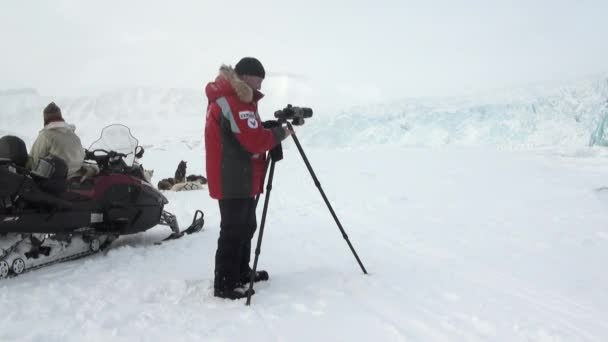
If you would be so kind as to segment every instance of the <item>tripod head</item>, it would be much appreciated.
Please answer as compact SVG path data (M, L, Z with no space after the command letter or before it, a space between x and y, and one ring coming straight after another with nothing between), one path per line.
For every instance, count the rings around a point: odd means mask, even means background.
M284 123L293 133L293 126L300 126L304 124L306 118L311 118L313 115L313 110L308 107L299 107L288 104L285 108L275 111L274 115L277 120L270 120L262 123L264 128L281 127ZM283 158L282 147L280 143L270 151L270 155L273 161L279 161ZM299 145L298 140L294 133L291 134L297 145Z
M297 126L303 125L305 121L304 118L311 118L313 114L313 110L308 107L298 107L288 104L285 108L274 112L274 116L278 119L279 123L287 123L290 119L292 125Z

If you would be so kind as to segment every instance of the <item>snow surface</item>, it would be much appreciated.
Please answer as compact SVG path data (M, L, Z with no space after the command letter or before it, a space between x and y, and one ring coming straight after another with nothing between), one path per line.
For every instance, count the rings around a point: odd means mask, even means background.
M205 211L205 231L157 246L153 243L170 233L168 228L158 226L145 233L122 238L105 254L53 266L0 282L3 318L0 322L0 341L230 341L246 339L261 341L608 341L608 274L608 191L595 189L608 185L608 153L600 147L587 147L596 121L602 117L604 89L598 81L585 92L576 92L578 106L567 107L563 96L529 96L551 108L562 108L551 117L549 108L528 122L521 103L506 100L483 115L478 105L440 111L442 100L436 100L423 115L417 108L392 116L384 107L372 107L325 118L316 116L297 131L318 178L369 274L363 275L291 141L285 141L285 159L277 164L259 267L270 271L271 281L257 284L251 308L242 301L221 300L212 296L213 264L219 225L219 208L205 191L166 193L170 201L168 207L185 227L197 208ZM133 123L133 133L147 148L142 164L155 171L153 182L172 175L180 159L188 160L188 173L204 173L204 151L201 141L203 104L174 91L131 90L114 108L112 98L70 102L70 108L86 145L96 139L101 129L91 128L103 121ZM0 108L22 108L3 115L2 130L33 139L41 116L12 125L19 113L38 112L48 99L35 94L10 94L0 99ZM418 132L415 139L390 131L401 120L446 133ZM508 111L513 132L504 133L506 119L497 117ZM113 108L131 110L128 117L117 117ZM383 141L382 134L396 137L398 143ZM108 117L93 109L93 103L103 107ZM479 134L465 139L465 127ZM165 103L168 115L162 116L160 105ZM446 120L448 111L459 120ZM565 119L580 114L580 121ZM557 121L555 130L545 131Z

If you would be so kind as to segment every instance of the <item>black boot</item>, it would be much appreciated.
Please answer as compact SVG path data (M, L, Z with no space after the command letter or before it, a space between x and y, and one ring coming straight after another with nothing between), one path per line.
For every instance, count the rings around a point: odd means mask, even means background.
M214 296L221 298L234 300L243 298L247 298L248 294L254 295L256 292L247 285L240 285L232 289L228 289L214 288Z
M264 270L259 270L261 271L256 271L256 276L255 274L254 282L265 281L269 280L269 276L268 272ZM249 284L251 280L250 278L251 276L251 270L248 271L248 272L241 274L240 278L240 282L243 284Z

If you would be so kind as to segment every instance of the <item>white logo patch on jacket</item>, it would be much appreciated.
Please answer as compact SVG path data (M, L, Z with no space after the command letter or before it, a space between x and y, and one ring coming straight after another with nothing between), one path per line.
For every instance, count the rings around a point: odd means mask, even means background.
M251 111L243 111L239 112L239 118L242 120L247 120L248 127L252 129L254 129L258 128L259 123L258 125L257 117L255 113Z
M251 111L242 111L240 112L239 113L239 117L241 120L252 119L250 118L255 118L255 113Z
M249 118L247 122L249 127L253 129L256 129L258 126L258 122L256 118L254 116L253 118Z

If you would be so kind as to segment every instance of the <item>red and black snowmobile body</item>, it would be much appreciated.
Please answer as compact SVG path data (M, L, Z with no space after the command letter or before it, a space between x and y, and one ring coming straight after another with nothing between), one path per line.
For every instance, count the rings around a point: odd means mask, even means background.
M145 178L143 168L135 162L135 157L142 158L143 148L137 146L137 140L132 137L128 128L121 125L113 125L105 128L98 142L102 141L106 130L130 135L133 155L109 149L98 148L100 144L93 144L85 159L93 162L87 169L99 171L97 175L87 178L78 177L66 180L67 167L62 159L52 156L40 160L36 169L31 171L25 168L27 153L24 143L19 138L8 136L0 139L0 278L53 263L72 259L96 252L106 247L119 236L143 232L160 224L170 226L173 233L166 239L171 239L202 230L204 222L202 211L196 212L192 225L183 231L179 229L175 216L165 211L164 207L168 202L164 195L153 187Z

